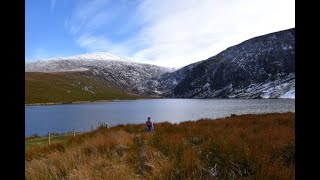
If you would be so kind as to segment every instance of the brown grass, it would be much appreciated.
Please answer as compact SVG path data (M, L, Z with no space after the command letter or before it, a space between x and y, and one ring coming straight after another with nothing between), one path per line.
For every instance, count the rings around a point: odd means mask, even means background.
M100 128L93 132L80 135L64 144L52 144L48 146L26 150L26 179L295 179L295 113L274 113L272 114L234 116L217 120L203 119L195 122L189 121L178 124L162 123L155 124L156 131L152 135L148 135L145 130L144 125L123 125L111 128Z

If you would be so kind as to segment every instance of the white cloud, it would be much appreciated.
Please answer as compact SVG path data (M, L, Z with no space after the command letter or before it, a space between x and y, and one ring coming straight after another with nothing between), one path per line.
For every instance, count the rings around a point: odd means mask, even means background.
M50 10L53 11L55 7L56 1L57 0L50 0Z
M253 37L269 33L294 27L294 11L295 5L293 0L284 0L280 1L274 0L263 0L229 1L207 0L145 0L139 7L138 12L143 21L146 25L140 33L148 43L147 47L135 53L131 58L132 60L147 62L154 64L170 66L183 66L212 56L231 46Z

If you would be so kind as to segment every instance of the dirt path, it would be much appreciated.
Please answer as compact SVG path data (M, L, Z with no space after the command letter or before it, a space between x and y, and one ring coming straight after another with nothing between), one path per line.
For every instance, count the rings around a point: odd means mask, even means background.
M148 168L147 164L147 160L146 156L144 152L144 145L146 144L146 140L143 138L141 134L139 134L136 136L138 140L138 149L139 163L138 174L143 175L144 175L144 174Z

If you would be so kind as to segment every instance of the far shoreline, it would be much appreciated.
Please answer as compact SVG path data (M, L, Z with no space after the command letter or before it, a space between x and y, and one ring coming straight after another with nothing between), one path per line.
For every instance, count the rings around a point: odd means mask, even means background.
M136 100L153 99L162 99L162 97L151 97L149 98L144 98L128 99L120 99L104 100L87 101L82 101L66 102L56 102L40 103L28 103L24 105L26 106L41 106L58 105L64 105L81 104L91 103L100 102L112 102L121 101Z
M197 98L174 98L156 97L148 97L150 98L145 98L127 99L121 99L103 100L87 101L83 101L65 102L57 102L39 103L28 103L24 105L27 106L41 106L58 105L64 105L81 104L91 103L100 102L111 102L120 101L137 100L155 99L199 99ZM263 98L261 99L270 100L275 99L282 100L286 99L295 100L295 98ZM206 99L241 99L243 98L203 98ZM251 100L256 100L260 98L254 98ZM249 99L242 99L244 100L248 100Z

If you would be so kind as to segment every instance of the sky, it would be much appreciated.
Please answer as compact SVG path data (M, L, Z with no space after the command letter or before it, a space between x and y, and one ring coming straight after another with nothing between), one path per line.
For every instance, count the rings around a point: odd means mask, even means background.
M295 0L290 0L26 0L25 11L25 55L26 63L41 59L46 59L95 52L108 52L123 58L138 62L178 68L199 61L204 60L219 53L229 47L240 43L248 39L258 36L295 27Z

